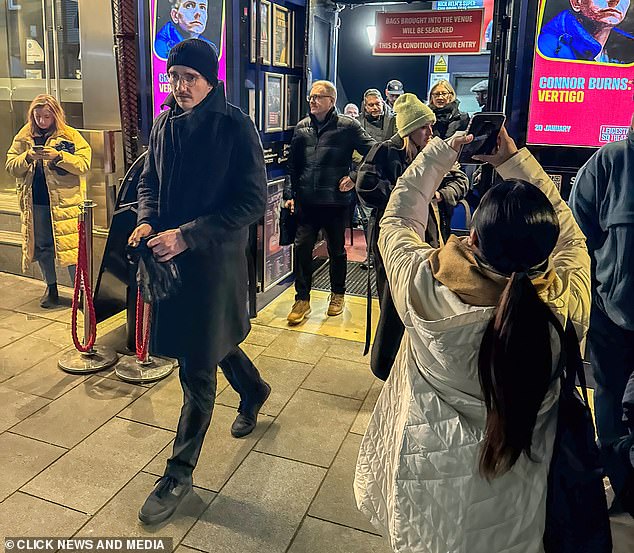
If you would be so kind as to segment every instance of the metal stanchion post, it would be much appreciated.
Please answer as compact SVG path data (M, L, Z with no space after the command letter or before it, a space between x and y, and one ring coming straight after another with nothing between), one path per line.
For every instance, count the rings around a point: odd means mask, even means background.
M117 361L117 355L115 351L105 346L94 346L86 352L71 350L61 357L58 362L59 367L64 371L75 374L82 374L95 372L112 366ZM93 210L96 204L90 200L84 200L80 214L80 221L84 221L86 238L85 243L87 266L87 280L91 291L93 282ZM83 344L87 344L91 330L90 323L88 300L88 293L84 290L83 296L84 332Z
M136 383L142 383L158 381L168 376L174 369L177 364L176 360L149 355L149 348L145 348L144 357L140 359L136 356L130 356L126 355L121 357L115 366L115 374L121 379L127 382ZM142 322L142 329L148 329L151 322L150 309L150 305L144 303L143 308L142 321L137 321L137 325Z

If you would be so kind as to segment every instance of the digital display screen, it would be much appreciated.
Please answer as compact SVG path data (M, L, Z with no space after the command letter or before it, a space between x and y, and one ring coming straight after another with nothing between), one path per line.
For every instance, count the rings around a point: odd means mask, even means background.
M471 9L476 8L484 8L481 42L481 46L482 50L487 50L487 44L492 41L492 25L494 5L494 0L438 0L433 3L433 8L439 10Z
M634 6L630 7L630 0L541 0L539 7L528 124L527 142L531 144L595 147L626 138L634 107Z
M151 35L152 43L151 47L153 94L153 106L154 118L161 112L161 106L171 91L166 69L167 59L171 48L176 44L188 38L199 38L213 45L219 56L219 80L226 81L226 35L225 0L150 0L150 19L152 23Z

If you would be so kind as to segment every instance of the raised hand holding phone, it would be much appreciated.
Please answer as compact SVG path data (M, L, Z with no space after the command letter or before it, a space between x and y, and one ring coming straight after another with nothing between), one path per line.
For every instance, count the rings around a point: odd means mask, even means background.
M459 153L464 145L472 142L474 137L470 134L460 132L453 135L449 140L449 144L451 148L455 151Z
M489 163L495 167L496 167L507 161L517 153L518 149L513 139L509 135L504 126L502 127L498 134L496 151L489 155L483 154L474 156L474 158L485 163Z
M483 112L475 114L472 118L466 131L466 135L473 135L472 139L468 144L464 144L459 154L458 162L462 164L475 164L483 162L477 156L486 155L491 155L495 151L497 138L505 120L505 116L503 113Z

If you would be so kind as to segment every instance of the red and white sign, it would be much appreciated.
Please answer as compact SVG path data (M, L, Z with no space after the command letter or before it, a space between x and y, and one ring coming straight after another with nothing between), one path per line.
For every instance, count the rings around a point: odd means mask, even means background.
M376 38L373 55L421 55L444 54L479 54L481 49L481 39L483 32L484 9L468 10L425 11L411 12L376 12Z

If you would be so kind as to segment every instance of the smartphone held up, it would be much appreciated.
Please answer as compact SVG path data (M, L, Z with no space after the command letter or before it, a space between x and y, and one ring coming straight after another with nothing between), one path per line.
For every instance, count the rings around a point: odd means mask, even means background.
M505 116L503 113L491 112L483 112L474 114L466 130L467 135L471 134L475 138L469 143L463 145L458 157L459 164L479 164L483 162L474 158L474 156L494 154L496 148L498 135L505 121Z

